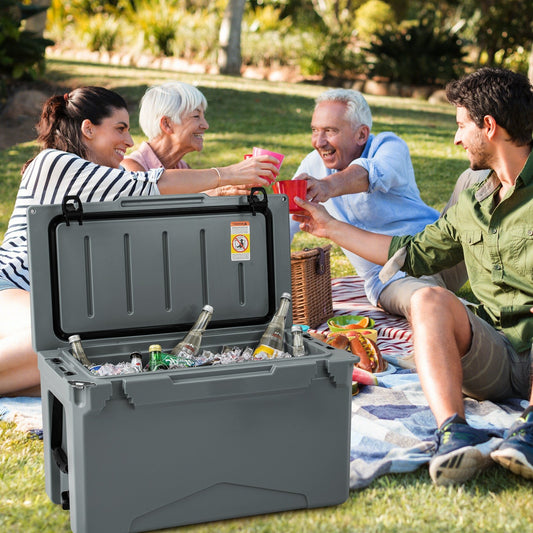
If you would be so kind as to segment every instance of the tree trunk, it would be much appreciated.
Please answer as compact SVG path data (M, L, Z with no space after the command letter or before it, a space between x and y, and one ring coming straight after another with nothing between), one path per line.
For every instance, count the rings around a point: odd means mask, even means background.
M533 42L531 47L529 59L528 75L529 79L533 85Z
M241 52L241 29L244 7L246 0L228 0L220 28L219 37L218 66L221 73L231 75L240 75L242 61Z
M25 29L32 32L36 33L39 37L43 36L46 25L47 16L47 12L46 10L42 12L27 19L25 23ZM33 0L31 5L50 8L50 0Z

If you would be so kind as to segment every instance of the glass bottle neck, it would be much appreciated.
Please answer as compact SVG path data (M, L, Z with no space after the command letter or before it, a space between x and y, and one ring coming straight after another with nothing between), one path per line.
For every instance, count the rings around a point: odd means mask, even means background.
M212 314L210 311L204 310L200 313L200 314L197 320L191 329L191 331L197 331L204 332L211 318Z
M275 314L274 317L280 317L285 318L288 312L290 301L288 298L281 298L280 304L278 309Z

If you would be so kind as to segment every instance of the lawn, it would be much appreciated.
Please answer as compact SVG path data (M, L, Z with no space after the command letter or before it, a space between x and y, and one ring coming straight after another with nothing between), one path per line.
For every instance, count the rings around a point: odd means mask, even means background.
M461 487L434 487L425 468L410 474L383 476L365 490L351 492L348 501L336 507L282 513L173 529L166 531L201 532L299 533L304 532L452 532L517 532L533 531L533 514L531 510L531 483L496 467ZM146 87L170 79L178 79L197 84L209 101L207 116L210 126L202 153L189 154L186 159L195 168L235 163L254 146L263 146L286 155L281 174L289 178L310 149L310 122L314 97L325 89L319 85L274 83L217 76L184 74L165 71L136 69L54 60L48 64L48 78L65 87L92 84L104 85L120 92L130 104L132 131L135 142L144 140L137 121L137 104ZM439 210L445 205L456 178L468 164L463 150L452 145L455 128L454 109L448 105L431 105L424 101L368 96L374 116L374 132L392 130L402 135L410 147L418 183L423 199ZM12 425L0 422L0 531L12 533L56 533L69 531L69 514L48 500L44 490L42 443L14 430ZM0 181L0 236L5 233L20 177L19 168L36 150L31 142L0 152L3 175ZM341 276L354 272L336 247L332 256L332 276ZM314 246L319 240L300 235L293 244L294 248ZM149 451L140 449L140 458Z

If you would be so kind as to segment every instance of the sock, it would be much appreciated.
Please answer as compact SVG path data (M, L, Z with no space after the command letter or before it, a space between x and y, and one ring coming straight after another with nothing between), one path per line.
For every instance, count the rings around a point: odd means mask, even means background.
M468 425L466 419L460 416L456 413L450 417L443 422L439 428L440 429L444 428L447 425L452 423L455 424L461 424Z

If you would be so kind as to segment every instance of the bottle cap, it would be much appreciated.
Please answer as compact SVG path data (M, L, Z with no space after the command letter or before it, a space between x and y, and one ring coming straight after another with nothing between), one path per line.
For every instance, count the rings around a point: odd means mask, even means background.
M205 306L204 304L203 310L206 311L210 311L208 312L213 313L214 310L212 306L207 304Z
M290 300L291 300L291 294L287 292L283 292L285 293L282 293L281 298L286 298Z
M296 324L294 324L293 326L292 324L291 331L293 332L302 331L302 327L300 325Z
M149 352L156 351L161 351L162 349L160 345L158 344L154 344L149 346Z
M69 336L68 340L70 344L71 343L74 342L79 341L81 340L80 336L76 334L77 335L73 335Z

